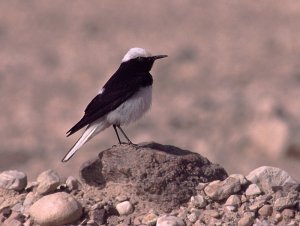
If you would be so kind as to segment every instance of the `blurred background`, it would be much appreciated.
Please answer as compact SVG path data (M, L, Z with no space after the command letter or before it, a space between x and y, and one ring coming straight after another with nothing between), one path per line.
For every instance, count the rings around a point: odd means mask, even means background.
M270 165L284 169L296 179L300 179L300 1L295 1L201 1L163 1L159 0L147 1L19 1L0 1L0 170L17 169L26 172L31 179L50 167L65 176L72 175L77 176L81 163L94 157L101 151L118 143L112 128L106 130L84 146L68 163L61 163L61 159L82 133L80 132L66 139L65 133L82 117L86 106L116 69L125 53L132 47L144 47L154 54L168 54L169 57L156 63L152 71L154 78L154 89L152 109L141 120L125 129L133 142L155 141L164 144L173 145L199 153L224 167L228 173L241 173L247 175L252 169L264 165Z

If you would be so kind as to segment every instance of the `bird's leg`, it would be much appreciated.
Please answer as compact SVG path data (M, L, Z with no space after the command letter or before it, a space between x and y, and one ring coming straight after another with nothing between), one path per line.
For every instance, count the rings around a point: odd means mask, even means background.
M120 145L122 143L119 136L118 132L116 128L118 126L114 125L113 126L113 127L117 136L119 143Z
M120 126L121 125L117 125L117 126L122 133L125 138L127 139L128 143L129 144L133 144L129 138L127 136L123 130Z

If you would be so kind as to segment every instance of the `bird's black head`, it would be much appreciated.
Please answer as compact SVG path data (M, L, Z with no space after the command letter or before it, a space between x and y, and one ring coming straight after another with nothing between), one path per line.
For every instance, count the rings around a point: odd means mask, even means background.
M167 55L160 55L152 56L149 52L144 49L140 48L131 48L126 54L122 60L122 65L126 66L128 69L140 72L149 72L151 69L155 60L167 57Z

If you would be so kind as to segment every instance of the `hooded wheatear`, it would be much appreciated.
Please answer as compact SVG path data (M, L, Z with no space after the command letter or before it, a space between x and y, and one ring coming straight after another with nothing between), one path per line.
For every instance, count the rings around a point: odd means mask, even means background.
M167 57L167 55L158 55L152 56L147 50L140 48L131 48L123 58L120 66L118 69L106 83L95 98L89 103L85 110L85 113L81 120L67 132L67 136L69 136L86 126L87 127L83 134L62 160L64 162L68 161L76 152L84 144L100 132L112 125L116 133L119 143L122 143L117 129L119 129L126 139L129 144L133 144L132 143L121 127L121 125L126 125L138 119L150 108L152 99L152 86L153 80L150 71L155 60Z

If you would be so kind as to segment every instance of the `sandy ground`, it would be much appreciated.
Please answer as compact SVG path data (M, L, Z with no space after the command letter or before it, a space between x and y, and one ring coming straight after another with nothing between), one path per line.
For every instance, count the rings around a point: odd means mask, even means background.
M300 3L296 1L257 1L157 1L37 1L0 1L0 170L13 169L23 170L32 178L45 169L51 168L63 175L77 175L81 164L117 142L113 129L108 129L88 144L68 163L62 164L60 160L81 134L66 138L64 133L80 119L86 106L118 66L120 61L129 48L139 46L159 54L169 54L168 58L154 65L152 72L154 76L154 89L152 110L141 120L125 130L134 142L154 141L164 144L169 144L197 152L220 164L230 173L247 173L260 165L270 165L282 168L300 181L300 106L299 102L300 90Z

